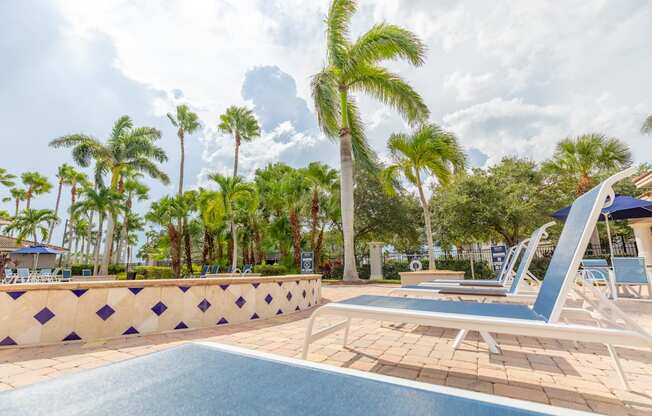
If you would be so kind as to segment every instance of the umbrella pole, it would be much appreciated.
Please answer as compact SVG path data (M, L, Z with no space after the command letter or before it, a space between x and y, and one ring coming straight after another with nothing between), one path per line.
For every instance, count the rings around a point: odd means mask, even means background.
M608 239L609 248L610 252L611 270L609 274L609 277L611 289L611 298L616 300L617 294L617 290L615 282L615 272L613 268L614 260L614 255L609 223L608 214L603 213L604 219L605 217L605 222Z

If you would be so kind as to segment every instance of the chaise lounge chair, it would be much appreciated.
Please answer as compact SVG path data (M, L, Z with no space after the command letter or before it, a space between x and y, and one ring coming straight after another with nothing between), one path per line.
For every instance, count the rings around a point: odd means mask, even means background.
M480 280L439 279L427 282L423 282L418 285L422 286L465 286L488 287L503 288L507 285L509 280L514 275L514 268L518 259L527 246L529 239L525 239L518 244L509 249L506 256L501 269L496 279Z
M75 414L110 415L235 415L244 416L329 415L342 416L375 415L507 415L514 416L537 415L561 415L582 416L588 413L448 387L429 384L304 361L214 343L196 343L181 346L5 392L0 392L0 415L42 415L59 416Z
M504 296L518 296L519 288L521 284L527 277L530 264L536 253L537 248L542 238L547 236L546 229L556 223L550 222L535 230L530 237L528 245L515 276L513 278L509 287L487 287L455 286L416 285L406 286L391 290L390 295L434 295L438 294L453 295ZM528 296L534 298L532 294Z
M466 331L478 331L491 351L499 352L498 346L489 333L496 333L606 344L624 389L630 390L614 346L619 345L652 348L652 337L611 302L602 297L592 303L594 314L600 314L600 326L559 323L560 318L568 293L578 277L579 265L602 208L614 199L612 185L618 181L632 175L636 169L631 168L614 175L577 199L572 206L537 297L533 305L466 302L365 295L324 305L313 312L308 322L304 339L303 358L307 356L310 344L316 340L341 329L345 330L344 341L346 345L351 318L373 319L387 322L408 323L463 330L458 337L463 339ZM313 333L314 321L321 316L340 316L346 319L320 331Z
M619 289L622 287L626 294L640 298L642 297L642 286L648 286L648 296L652 298L652 282L647 270L644 257L613 257L613 268L615 284L614 298L619 297ZM638 286L638 292L637 294L629 288L633 286Z

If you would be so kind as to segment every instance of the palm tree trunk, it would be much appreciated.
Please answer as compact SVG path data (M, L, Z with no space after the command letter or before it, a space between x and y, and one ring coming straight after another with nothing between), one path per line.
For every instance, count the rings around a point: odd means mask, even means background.
M237 242L237 232L235 224L232 221L231 226L231 235L233 244L232 259L232 267L231 271L234 272L237 267L237 261L238 259L237 255L238 251Z
M19 212L20 203L20 199L18 198L16 198L15 201L15 213L14 217L17 217Z
M311 244L311 250L315 251L316 241L315 242L318 224L319 202L319 198L317 190L313 190L311 209L311 218L312 216L311 225L311 236L310 240Z
M343 128L340 134L340 151L341 173L341 208L344 248L344 260L343 281L355 281L359 280L356 266L354 242L354 170L352 154L352 137L348 128Z
M415 172L416 182L422 207L423 211L425 227L428 249L428 255L429 263L428 270L436 270L434 247L430 214L429 205L425 197L420 177L419 172Z
M104 254L101 265L100 272L101 275L108 275L108 267L112 257L113 251L113 242L115 230L115 219L113 214L109 213L107 220L107 228L106 233L104 250Z
M180 246L179 242L180 238L175 226L171 222L167 226L168 236L170 240L171 259L172 267L174 273L176 277L180 277L181 272L180 268L181 264L180 257Z
M63 187L63 180L61 179L59 180L57 196L55 206L54 214L57 218L60 205L60 201ZM48 237L47 241L48 245L51 241L53 231L55 224L54 220L50 225L48 233Z
M192 256L191 243L191 239L187 223L187 219L184 217L182 226L185 250L185 256L187 271L188 274L192 275Z
M209 244L210 234L206 228L204 230L203 242L202 253L202 265L204 265L208 264L209 250Z
M234 170L233 177L237 176L238 165L239 155L239 148L241 143L241 139L239 133L236 133L235 138L235 147L234 166Z
M32 189L30 188L28 188L26 195L26 209L30 209L31 205L32 193Z
M293 248L294 262L296 267L300 269L301 263L301 243L300 226L299 221L298 214L295 209L290 209L290 221L292 234Z
M100 251L100 247L102 238L103 225L104 221L104 214L100 213L98 228L94 251L93 274L98 275L98 267ZM101 274L108 274L108 266L107 271Z
M184 133L181 127L178 131L178 135L180 143L180 166L179 181L178 194L181 195L183 194L184 172L185 157L184 138Z
M322 226L319 234L317 239L314 251L315 267L315 272L318 272L320 268L321 262L321 253L323 244L324 226Z

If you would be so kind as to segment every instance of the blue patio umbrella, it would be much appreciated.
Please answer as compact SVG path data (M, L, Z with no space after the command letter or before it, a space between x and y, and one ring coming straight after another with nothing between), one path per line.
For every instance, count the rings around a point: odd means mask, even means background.
M599 221L605 221L611 257L613 265L613 250L609 225L609 219L614 220L632 219L652 217L652 201L641 200L630 196L620 195L616 195L611 205L602 209ZM569 206L559 210L552 214L552 217L561 220L566 220L571 207Z
M13 252L15 254L30 254L34 255L34 263L33 268L36 269L38 261L38 256L41 254L60 254L62 251L53 248L43 244L34 244L34 245L23 247L18 249Z

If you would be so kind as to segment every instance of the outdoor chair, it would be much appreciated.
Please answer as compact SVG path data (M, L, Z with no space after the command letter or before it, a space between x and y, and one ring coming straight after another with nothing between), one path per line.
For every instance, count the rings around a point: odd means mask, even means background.
M509 287L485 287L455 286L445 285L437 286L433 284L423 285L411 285L391 290L388 294L411 295L460 295L483 296L501 296L512 297L521 296L525 298L534 298L533 294L527 295L519 295L519 288L528 276L529 267L535 255L539 244L542 239L547 237L546 229L555 224L555 222L549 222L533 232L529 239L529 243L521 261L518 269Z
M642 290L643 286L647 286L648 290L648 297L652 297L652 283L647 270L644 257L613 257L613 268L616 288L614 296L616 299L619 295L619 289L623 290L624 294L634 296L640 298L642 294ZM634 286L638 287L637 293L630 289Z
M606 345L624 389L630 390L614 345L652 348L652 337L648 333L591 285L575 285L581 260L586 250L602 208L614 199L613 184L635 173L636 168L630 168L612 176L574 201L536 299L534 305L468 302L364 295L341 301L332 302L320 307L313 312L306 327L302 357L306 358L311 343L338 330L344 330L344 345L346 345L352 318L372 319L384 322L407 323L459 330L454 345L459 346L469 331L478 331L492 353L499 353L500 349L490 332L510 335L527 336L584 342L592 342ZM589 308L575 308L579 312L589 313L592 319L599 320L599 326L560 323L560 316L571 288L575 288ZM321 316L341 316L345 320L313 333L315 319ZM585 296L576 288L593 290L592 297Z
M199 278L205 278L207 273L210 271L210 266L208 265L203 265L200 274Z
M504 288L507 284L509 280L513 276L515 264L527 246L529 239L525 239L518 244L510 248L507 253L501 269L498 275L495 279L479 280L440 279L427 282L423 282L419 285L427 286L429 285L436 286L448 285L461 286L468 286L489 287Z
M21 283L26 283L30 281L30 272L28 268L18 268L17 271L17 277L16 282Z
M12 269L9 268L5 268L4 270L5 276L3 280L3 283L6 284L10 284L14 282L16 277Z
M71 269L62 269L62 274L61 281L66 282L71 281L72 277L72 273Z
M557 415L582 416L590 413L460 389L294 359L231 346L204 342L187 344L120 362L0 393L0 414L43 414L60 416L78 413L98 415L211 415L224 414L280 416L301 414L318 416L407 415L473 415L477 416L500 415L520 416L531 415ZM89 398L82 402L70 398Z
M210 271L210 274L217 274L219 271L220 266L216 264L217 265L213 265Z
M610 276L610 268L608 264L606 259L598 258L600 259L582 259L581 263L582 269L587 276L587 280L592 281L596 283L608 283Z
M242 270L241 275L243 276L245 275L253 272L253 265L249 264L245 264L247 265L244 265Z
M92 276L92 271L89 269L82 269L82 276L84 277L88 277Z

